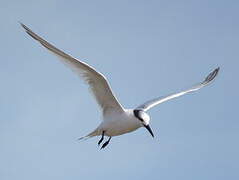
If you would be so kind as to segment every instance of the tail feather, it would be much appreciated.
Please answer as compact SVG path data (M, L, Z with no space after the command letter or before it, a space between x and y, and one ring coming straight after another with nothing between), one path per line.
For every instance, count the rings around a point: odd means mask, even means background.
M81 140L86 140L95 136L97 136L98 129L95 130L89 134L83 137L77 139L80 141Z
M81 141L82 140L86 140L92 137L88 136L85 136L77 139L77 140Z

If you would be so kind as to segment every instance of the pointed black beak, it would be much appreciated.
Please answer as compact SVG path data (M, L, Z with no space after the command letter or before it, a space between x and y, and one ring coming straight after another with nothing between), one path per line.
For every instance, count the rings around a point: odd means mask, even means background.
M154 139L154 135L152 131L152 130L149 125L144 125L144 126L149 132L152 136Z

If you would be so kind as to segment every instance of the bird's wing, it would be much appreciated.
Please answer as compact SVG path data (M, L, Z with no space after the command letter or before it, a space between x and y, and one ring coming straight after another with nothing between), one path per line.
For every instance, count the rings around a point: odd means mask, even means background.
M219 67L216 69L207 76L204 81L196 85L189 89L182 91L178 93L171 94L167 96L157 98L150 100L143 104L137 107L137 109L141 109L145 111L146 111L155 106L169 100L183 95L188 93L196 91L206 86L212 82L217 75L219 71L220 68Z
M69 67L81 77L89 86L97 102L101 108L103 112L105 112L109 110L114 110L123 111L123 108L114 95L106 79L102 74L98 72L87 64L65 53L48 42L36 34L30 29L28 27L21 23L21 25L29 35L40 43L46 48L53 53L58 56L63 63Z

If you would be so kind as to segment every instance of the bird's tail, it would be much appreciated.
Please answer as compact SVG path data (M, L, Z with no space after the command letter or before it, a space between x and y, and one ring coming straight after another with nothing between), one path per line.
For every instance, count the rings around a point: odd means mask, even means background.
M86 140L92 137L88 136L85 136L77 139L77 140L81 141L82 140Z
M93 137L98 135L98 129L95 130L89 134L83 137L77 139L80 140L86 140Z

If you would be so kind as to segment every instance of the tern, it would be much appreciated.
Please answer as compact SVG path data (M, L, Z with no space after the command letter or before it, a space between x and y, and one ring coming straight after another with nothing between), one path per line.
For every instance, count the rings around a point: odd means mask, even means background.
M78 139L86 139L97 136L102 136L98 143L99 147L103 141L106 135L109 139L101 145L101 149L105 148L109 143L112 137L121 135L135 131L139 128L144 127L148 130L152 137L154 137L153 132L149 124L150 120L150 117L147 113L148 110L155 106L172 99L198 90L206 86L214 80L217 75L219 71L219 67L210 73L203 81L192 87L188 89L162 97L157 98L150 100L143 104L133 109L125 109L119 102L113 93L109 84L105 76L87 64L67 54L54 46L35 33L29 28L25 24L20 23L27 33L47 49L59 57L62 62L69 67L75 72L89 85L90 89L96 100L100 108L102 115L103 119L99 126L92 132L85 136Z

